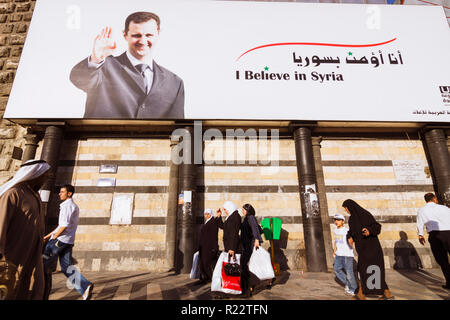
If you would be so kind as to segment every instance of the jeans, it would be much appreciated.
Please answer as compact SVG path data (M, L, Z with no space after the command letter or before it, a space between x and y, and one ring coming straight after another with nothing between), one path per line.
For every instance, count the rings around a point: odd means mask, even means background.
M357 285L353 269L353 257L341 256L336 256L334 264L334 272L339 281L343 283L348 287L350 291L354 293L357 289Z
M72 252L73 244L67 244L55 239L48 242L44 250L43 257L44 269L46 274L50 274L50 282L51 280L51 266L58 257L60 262L61 270L65 275L76 290L82 295L86 290L91 283L87 280L84 277L77 268L71 265L72 257ZM47 289L50 290L51 288Z

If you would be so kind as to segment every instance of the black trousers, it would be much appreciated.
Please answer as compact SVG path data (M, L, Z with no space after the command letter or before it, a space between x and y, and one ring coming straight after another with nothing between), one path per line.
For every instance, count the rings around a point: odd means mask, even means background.
M429 233L429 241L434 258L441 268L444 276L446 280L446 284L450 286L450 265L449 261L448 254L450 254L450 230L446 231L433 231Z
M241 270L242 270L241 277L241 288L243 293L247 293L250 288L250 287L257 286L260 282L260 280L252 273L249 270L248 264L250 260L251 256L253 252L253 246L249 246L251 247L244 247L243 250L240 260Z

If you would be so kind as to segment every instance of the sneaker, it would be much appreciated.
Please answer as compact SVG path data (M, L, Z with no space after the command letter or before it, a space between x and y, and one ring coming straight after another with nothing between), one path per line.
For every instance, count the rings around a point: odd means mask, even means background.
M84 301L85 300L90 300L92 297L93 290L94 286L94 284L90 284L85 291L82 297Z
M350 290L346 287L346 289L344 291L346 295L351 296L355 296L355 293Z

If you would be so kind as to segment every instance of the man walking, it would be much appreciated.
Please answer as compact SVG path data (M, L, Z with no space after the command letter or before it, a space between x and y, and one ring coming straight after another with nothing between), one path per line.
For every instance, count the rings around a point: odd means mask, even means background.
M44 266L46 281L46 288L45 297L47 300L51 289L52 278L51 274L52 270L51 266L58 257L61 265L61 270L70 281L75 289L81 294L84 300L90 300L91 298L94 285L86 279L75 267L71 266L72 258L72 249L74 245L76 231L78 224L79 208L74 202L72 198L75 190L73 186L68 184L61 187L59 195L61 201L63 201L60 205L60 212L58 226L53 232L44 237L44 241L48 241L43 254Z
M424 197L427 204L418 210L417 223L419 241L423 246L426 241L424 237L424 226L429 234L428 242L429 241L433 255L436 261L440 266L446 280L446 284L441 287L446 289L450 289L450 266L448 256L450 252L450 208L439 204L436 196L432 193L427 193Z
M42 203L38 191L46 181L50 167L44 160L30 160L23 164L14 177L0 188L0 299L13 300L42 300L44 292L44 276L42 258L42 250L43 246L42 237L44 233L44 219L45 215L42 209Z

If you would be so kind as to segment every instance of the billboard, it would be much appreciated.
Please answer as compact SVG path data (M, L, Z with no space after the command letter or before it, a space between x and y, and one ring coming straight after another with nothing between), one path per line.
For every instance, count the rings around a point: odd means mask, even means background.
M445 122L450 120L450 31L442 7L339 4L325 4L190 0L178 1L135 0L123 1L96 0L39 0L36 6L5 114L7 119L170 119L370 121Z

